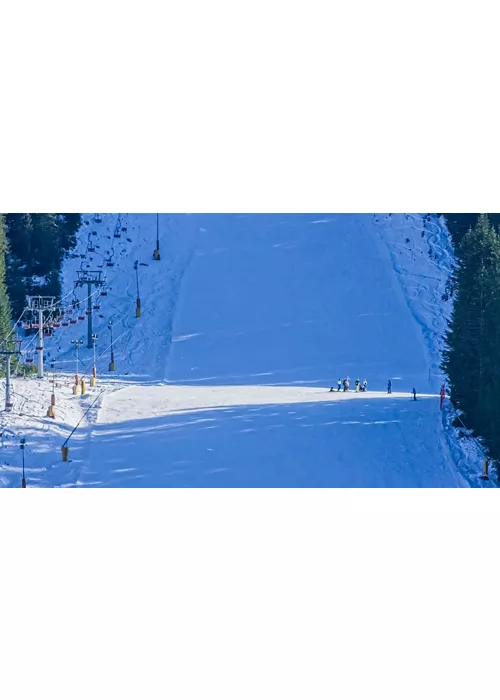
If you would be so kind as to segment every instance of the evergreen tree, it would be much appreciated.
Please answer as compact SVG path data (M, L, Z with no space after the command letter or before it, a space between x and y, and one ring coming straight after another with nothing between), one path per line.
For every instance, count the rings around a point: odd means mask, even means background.
M7 233L9 240L9 249L11 256L14 256L20 260L29 259L31 252L31 243L33 232L33 226L30 214L5 214L5 220L7 227Z
M60 272L65 253L76 245L76 234L81 223L81 214L51 214L6 214L7 234L10 245L10 252L7 259L7 284L15 317L20 315L24 307L26 295L35 293L60 296Z
M459 265L454 274L453 284L457 291L450 327L446 337L447 347L444 354L443 366L450 380L451 396L454 404L464 412L468 425L491 443L495 438L495 424L500 416L497 406L500 387L500 338L498 328L500 305L500 240L486 214L481 214L474 228L469 228L456 251Z
M61 246L63 250L68 251L75 247L76 243L76 234L81 225L81 214L69 213L57 215L60 222L61 235L60 240Z
M448 213L442 214L445 218L447 227L451 234L452 239L455 249L459 247L467 231L476 224L479 214L469 213ZM496 225L500 225L500 214L488 214L490 222ZM441 216L441 214L436 215Z
M0 214L0 338L6 338L11 329L11 312L9 299L7 294L6 281L6 256L8 247L5 229L4 215Z

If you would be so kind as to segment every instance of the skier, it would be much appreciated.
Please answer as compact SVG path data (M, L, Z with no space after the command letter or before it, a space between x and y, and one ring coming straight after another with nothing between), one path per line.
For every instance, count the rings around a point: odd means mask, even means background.
M362 391L365 392L366 392L367 388L367 380L365 379L363 383Z
M360 383L359 379L356 379L355 382L355 391L357 392L359 391L359 387Z
M414 387L412 390L413 396L413 400L416 401L417 399L416 394L416 390Z
M341 380L340 377L337 384L338 388L337 391L340 391L341 384ZM334 391L334 387L333 386L330 388L330 392L332 392Z
M387 393L390 394L392 393L392 382L389 378L388 382L388 386Z
M347 379L344 379L343 382L343 391L346 392L348 387Z

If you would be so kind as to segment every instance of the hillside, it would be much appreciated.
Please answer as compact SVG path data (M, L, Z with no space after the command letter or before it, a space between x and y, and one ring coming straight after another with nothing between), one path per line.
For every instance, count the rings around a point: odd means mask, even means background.
M43 416L51 392L49 379L16 381L14 413L4 418L4 463L0 476L5 486L19 486L19 435L27 435L31 485L54 486L380 486L435 487L479 485L480 455L465 453L447 427L446 412L439 411L440 344L451 302L442 302L453 256L447 232L439 221L418 215L159 215L160 262L152 259L156 238L156 214L85 215L74 256L64 264L62 300L87 306L87 292L74 286L79 271L100 271L105 281L105 297L97 288L92 294L94 329L97 334L97 386L84 397L70 395L75 359L70 340L85 337L87 320L83 311L72 311L76 323L58 328L46 344L50 359L55 360L59 396L55 421ZM367 394L328 392L329 387L346 376L368 381ZM96 402L69 443L71 463L60 462L61 441L95 398ZM80 368L89 378L92 368L92 351L81 347ZM138 264L141 316L136 318L136 260ZM109 321L113 331L114 372L108 372L111 355ZM393 394L386 394L387 379L392 378ZM414 386L419 399L410 401Z

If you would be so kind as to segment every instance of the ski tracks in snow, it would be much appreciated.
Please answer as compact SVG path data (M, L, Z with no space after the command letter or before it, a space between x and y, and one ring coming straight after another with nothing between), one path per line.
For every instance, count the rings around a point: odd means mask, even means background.
M453 248L444 222L433 215L415 215L411 216L402 214L388 216L376 215L379 235L388 248L391 261L406 296L409 309L421 328L429 361L431 386L435 391L444 380L440 367L444 346L444 337L452 309L452 300L445 301L443 297L454 263ZM463 480L474 486L495 486L491 481L485 482L479 479L483 455L475 445L462 446L452 426L452 412L446 405L436 429L436 440L441 441L443 453L443 469L449 470L450 462L454 464L458 473L457 485L463 485Z

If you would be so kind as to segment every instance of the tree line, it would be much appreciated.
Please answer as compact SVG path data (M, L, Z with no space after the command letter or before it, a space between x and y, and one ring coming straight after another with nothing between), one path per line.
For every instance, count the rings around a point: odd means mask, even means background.
M2 258L5 269L5 280L12 314L16 319L20 316L25 305L25 296L33 294L60 296L61 288L60 273L65 254L76 245L76 234L81 224L81 215L72 213L56 214L41 214L16 213L2 215L3 246ZM0 296L0 314L2 313Z
M452 404L462 412L462 419L475 435L483 438L492 458L500 460L500 404L499 400L500 378L500 215L451 215L445 215L454 245L457 264L452 274L452 283L455 290L453 311L445 338L446 344L441 368L448 374ZM474 224L466 217L476 216Z

